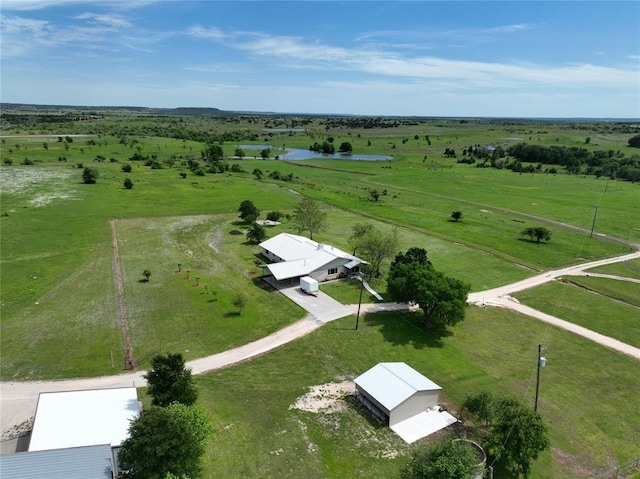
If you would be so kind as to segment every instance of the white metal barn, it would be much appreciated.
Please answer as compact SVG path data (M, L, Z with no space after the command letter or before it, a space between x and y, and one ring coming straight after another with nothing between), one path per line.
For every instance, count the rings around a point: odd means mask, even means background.
M406 441L410 443L456 422L455 418L446 412L439 409L438 402L441 387L405 363L399 362L388 362L378 364L355 379L356 396L366 407L387 424Z
M369 263L331 245L322 244L304 237L287 233L282 233L261 243L262 254L271 261L266 267L277 281L286 281L308 276L320 282L349 276L360 271L360 265Z
M135 387L118 388L72 391L40 393L29 447L29 451L38 451L105 444L118 448L127 437L130 422L139 415L137 392Z

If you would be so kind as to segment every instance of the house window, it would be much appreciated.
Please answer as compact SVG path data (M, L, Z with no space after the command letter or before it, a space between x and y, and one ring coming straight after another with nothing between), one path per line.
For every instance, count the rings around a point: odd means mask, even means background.
M337 268L333 268L328 270L328 275L334 275L338 273L338 269Z

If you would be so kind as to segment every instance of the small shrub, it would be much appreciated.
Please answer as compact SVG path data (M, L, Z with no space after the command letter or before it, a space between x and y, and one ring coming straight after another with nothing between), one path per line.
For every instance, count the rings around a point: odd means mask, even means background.
M128 173L132 171L132 165L130 164L123 164L121 168L122 172Z
M123 184L126 189L132 189L133 187L133 183L131 179L129 178L125 178Z
M85 184L95 184L97 181L98 175L98 171L95 169L89 167L85 167L82 176L84 185Z

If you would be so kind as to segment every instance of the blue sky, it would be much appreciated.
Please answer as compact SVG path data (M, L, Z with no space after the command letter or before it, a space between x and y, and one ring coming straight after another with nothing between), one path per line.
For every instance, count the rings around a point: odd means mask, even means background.
M640 2L545 1L471 2L396 1L388 2L278 1L216 1L92 0L1 0L1 101L22 103L167 107L213 107L225 110L376 115L640 118Z

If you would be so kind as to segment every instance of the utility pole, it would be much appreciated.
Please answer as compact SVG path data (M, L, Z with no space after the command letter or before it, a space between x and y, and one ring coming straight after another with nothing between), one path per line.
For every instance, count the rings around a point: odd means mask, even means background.
M364 276L361 272L360 278L361 286L359 296L359 300L357 314L355 330L358 330L360 311L361 307L361 303L364 286Z
M595 207L594 205L595 210L594 213L590 235L591 239L593 236L593 235L595 224L598 208L597 204Z
M538 346L537 373L536 388L535 396L534 411L537 412L538 406L539 387L540 381L540 370L545 366L546 362L546 358L541 355L542 350L542 346L540 343Z

